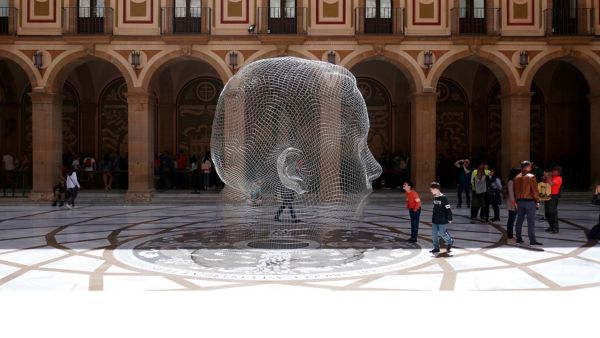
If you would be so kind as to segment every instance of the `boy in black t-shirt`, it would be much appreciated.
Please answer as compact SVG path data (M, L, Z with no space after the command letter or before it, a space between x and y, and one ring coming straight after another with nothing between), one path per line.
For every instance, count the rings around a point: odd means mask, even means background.
M454 241L446 229L447 224L452 223L452 213L450 205L446 196L441 193L440 188L440 184L437 182L432 182L430 186L430 190L434 197L433 200L432 229L432 240L434 248L429 252L436 254L440 252L438 234L442 237L447 247L447 252L450 252Z

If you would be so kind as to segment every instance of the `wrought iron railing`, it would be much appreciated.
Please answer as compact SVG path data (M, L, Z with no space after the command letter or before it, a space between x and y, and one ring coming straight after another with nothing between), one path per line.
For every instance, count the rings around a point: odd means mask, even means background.
M592 8L574 8L572 9L558 10L550 9L545 10L545 32L547 36L558 35L594 35L595 10Z
M12 7L0 7L0 35L16 35L17 29L17 24L18 20L17 9Z
M113 33L114 22L113 9L109 7L65 7L63 10L63 34L107 34L109 35Z
M211 30L211 8L207 7L163 7L161 10L161 16L160 20L161 28L161 34L210 34Z
M393 8L360 7L362 8L355 8L355 34L380 34L403 35L405 30L404 9L399 7Z
M280 7L261 7L257 9L256 28L256 32L259 34L306 34L308 25L308 9L304 7L290 7L286 8Z
M452 35L488 35L492 36L501 34L501 11L497 8L467 8L457 7L451 9L451 29Z

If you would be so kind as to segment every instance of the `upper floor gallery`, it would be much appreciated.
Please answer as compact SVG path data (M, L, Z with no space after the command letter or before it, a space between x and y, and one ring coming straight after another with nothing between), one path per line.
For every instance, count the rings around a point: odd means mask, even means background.
M466 36L509 37L592 36L600 35L600 1L596 0L0 0L0 35L11 36L150 36L163 37L184 36L188 38L195 35L200 39L226 38L246 36L264 40L340 37L351 38L370 37L399 40L410 37L445 37Z

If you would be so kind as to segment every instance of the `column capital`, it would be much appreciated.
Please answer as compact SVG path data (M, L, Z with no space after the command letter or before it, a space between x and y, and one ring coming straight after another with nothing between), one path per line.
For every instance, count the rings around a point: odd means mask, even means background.
M129 89L128 87L128 90L125 96L126 96L128 103L141 102L147 101L151 98L154 97L154 94L143 89L139 88L133 88Z
M528 90L521 90L523 91L518 90L520 91L515 91L499 95L501 100L514 98L519 99L531 98L533 96L533 92L532 92Z
M27 93L30 97L33 103L53 103L57 101L55 100L62 99L62 95L58 93L55 93L46 91L36 90L34 88L33 92Z

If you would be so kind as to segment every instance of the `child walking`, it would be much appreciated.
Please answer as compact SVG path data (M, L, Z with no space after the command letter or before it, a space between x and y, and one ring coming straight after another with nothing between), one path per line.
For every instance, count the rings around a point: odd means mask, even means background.
M421 210L421 201L417 192L413 188L413 183L409 181L403 184L403 188L406 193L406 202L410 217L411 221L411 234L408 242L413 243L417 242L418 229Z
M447 224L452 223L452 214L451 207L446 196L441 193L440 188L440 184L437 182L432 182L430 186L430 190L433 196L432 232L432 240L434 248L429 252L436 254L440 252L438 234L442 237L447 247L447 252L450 252L454 241L447 230Z

